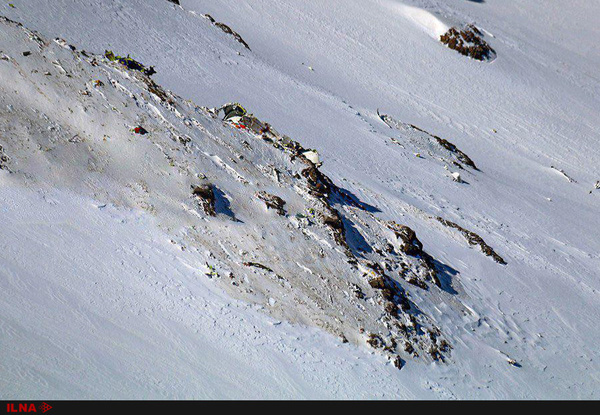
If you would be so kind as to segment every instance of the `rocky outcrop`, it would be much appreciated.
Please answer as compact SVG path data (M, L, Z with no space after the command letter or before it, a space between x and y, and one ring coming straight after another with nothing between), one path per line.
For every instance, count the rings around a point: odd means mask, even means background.
M422 265L426 271L425 275L428 280L436 285L436 286L441 287L441 283L438 277L434 261L432 257L423 250L423 245L418 239L414 230L407 226L396 224L398 223L392 221L388 223L389 229L393 231L400 244L400 250L406 254L412 256L419 258L422 262ZM427 289L426 283L415 274L413 273L403 273L403 276L406 281L421 288Z
M0 144L0 170L4 169L8 170L8 166L7 165L9 161L9 157L5 154L4 149Z
M380 119L391 128L403 132L402 141L395 139L392 141L398 144L404 145L410 143L415 146L414 150L422 151L434 157L456 166L461 169L468 167L478 171L479 169L471 158L454 144L447 140L431 133L415 125L399 121L386 114L379 114Z
M236 40L237 41L243 45L246 49L251 50L249 46L239 34L231 29L228 25L224 24L225 23L218 22L209 14L205 14L204 17L208 19L213 25L219 28L224 32L229 35L233 36Z
M255 194L257 198L264 202L267 208L274 209L280 215L284 217L285 213L284 207L286 203L283 199L277 196L268 193L264 191L260 191Z
M480 61L489 60L495 55L495 52L483 38L483 35L479 29L473 25L467 25L462 29L458 29L455 27L451 27L447 32L440 36L440 41L449 48L455 50L461 54Z
M216 216L215 205L215 196L212 184L205 183L194 187L192 193L198 201L199 206L200 206L205 214L209 216Z
M481 249L484 254L491 257L495 261L500 264L505 265L508 263L498 254L477 234L471 231L467 230L455 223L444 219L440 217L435 218L441 223L446 226L457 230L465 237L470 245L478 245Z
M183 249L195 250L207 261L204 274L236 298L261 305L276 317L319 327L355 343L364 343L366 333L373 333L372 346L400 368L405 357L416 356L430 360L428 350L442 347L426 333L437 329L436 321L411 300L411 278L427 282L426 254L416 236L403 228L397 244L386 225L355 196L340 188L321 170L319 158L307 158L308 149L249 114L237 125L220 120L214 114L152 83L150 75L104 56L79 52L64 42L42 42L40 50L25 58L19 52L32 49L38 37L17 35L20 43L13 50L4 48L2 54L14 61L7 70L15 79L26 73L42 94L60 91L67 106L86 108L86 121L95 124L101 118L107 122L90 135L71 119L27 112L27 106L18 103L10 122L14 125L28 125L30 134L22 140L0 138L4 153L10 154L9 167L19 168L14 176L41 179L50 185L63 185L70 178L73 191L88 192L79 178L93 174L93 180L87 180L94 197L109 198L114 204L147 210ZM40 155L56 174L40 173L39 160L28 156L31 148L42 148ZM20 63L35 64L37 73L18 70ZM262 203L282 215L266 215ZM429 293L419 293L419 301L428 301ZM0 164L5 166L9 158L0 156ZM115 185L107 189L105 176ZM0 116L0 129L5 127L4 118ZM140 135L131 137L136 125ZM5 97L0 97L4 107L9 103ZM52 63L60 58L61 69ZM52 71L52 78L41 74Z

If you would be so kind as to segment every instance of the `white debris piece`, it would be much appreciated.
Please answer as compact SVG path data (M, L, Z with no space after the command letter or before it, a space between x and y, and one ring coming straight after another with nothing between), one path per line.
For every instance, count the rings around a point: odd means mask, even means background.
M320 160L318 152L315 150L310 150L303 153L301 154L310 161L317 166L320 166Z

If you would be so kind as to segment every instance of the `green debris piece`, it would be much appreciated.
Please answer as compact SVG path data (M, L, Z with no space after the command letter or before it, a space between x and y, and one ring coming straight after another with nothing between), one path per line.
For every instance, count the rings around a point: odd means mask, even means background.
M105 57L111 61L115 61L116 59L115 55L114 54L111 50L106 50L105 53Z
M139 71L149 76L150 76L156 73L153 66L147 68L141 63L131 58L130 56L124 57L116 55L110 50L105 50L105 57L111 61L116 61L130 69Z

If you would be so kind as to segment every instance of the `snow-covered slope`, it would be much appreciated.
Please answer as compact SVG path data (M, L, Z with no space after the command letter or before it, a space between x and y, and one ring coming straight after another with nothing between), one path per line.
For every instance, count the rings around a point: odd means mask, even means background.
M169 324L157 327L152 321L181 321L184 333L192 333L192 312L182 305L189 297L175 293L171 307L169 289L201 290L208 282L247 302L261 305L275 318L317 327L360 344L378 335L387 346L348 371L327 363L317 370L316 379L335 379L320 391L302 369L302 358L275 362L255 390L243 394L229 369L216 375L216 365L244 343L244 338L224 342L223 355L213 351L207 375L198 374L199 382L165 384L163 378L147 375L154 362L129 361L130 354L115 347L89 349L87 329L69 333L70 348L61 343L31 351L39 363L25 366L25 354L3 344L3 379L10 398L37 392L75 397L60 372L69 356L85 355L80 361L92 368L90 378L77 379L82 396L94 396L92 383L104 381L101 396L120 396L106 378L113 375L137 396L249 396L426 397L596 397L600 370L597 351L600 244L597 234L599 165L598 82L593 71L600 58L594 39L593 7L585 2L563 14L558 2L545 5L544 11L525 1L511 9L499 2L461 2L332 1L325 5L308 1L199 2L187 0L181 9L166 1L44 1L16 3L4 13L51 38L58 36L97 54L108 48L157 67L156 84L105 61L92 66L92 60L54 43L41 47L11 25L3 25L2 98L2 141L6 170L2 175L3 191L25 218L45 208L37 193L16 188L41 189L80 215L55 240L84 241L79 234L85 217L98 218L85 234L100 242L79 252L47 242L47 261L73 254L73 266L47 272L57 286L74 290L79 267L93 275L96 261L110 267L97 293L111 305L98 331L129 340L131 336L105 323L141 306L141 298L111 291L119 261L134 260L129 273L141 272L165 285L155 307L143 308L147 314L142 339L174 330ZM25 257L35 255L28 238L8 235L39 234L36 239L53 238L53 233L16 223L15 209L2 216L4 245L20 247L1 255L15 266L4 274L4 338L44 337L52 344L62 335L59 323L47 323L54 335L30 324L42 310L21 314L19 304L36 301L55 314L90 316L93 305L78 314L75 304L27 298L25 287L40 275L24 266ZM232 99L243 103L249 110L307 148L318 148L325 163L321 169L335 184L329 198L310 196L310 179L301 174L307 165L286 151L222 123L197 105L217 106ZM334 348L332 338L289 325L283 334L264 317L237 306L233 314L269 328L265 344L299 336L298 353L317 348L324 361L345 361L367 349ZM448 28L475 22L498 55L492 62L475 62L443 46L436 38ZM168 341L148 352L176 355L160 373L168 378L186 367L180 349L210 353L202 344L228 336L225 323L220 337L201 326L195 338ZM404 337L385 308L390 296L370 284L381 272L399 288L393 301L401 305L404 292L411 304L398 317L416 316L418 328ZM112 217L139 217L142 224L112 236L114 246L132 246L144 262L127 252L110 259L101 248ZM189 189L207 180L216 187L217 217L206 220ZM389 220L414 228L428 255L403 253ZM279 217L254 196L261 189L286 200L286 217ZM344 239L318 215L305 221L316 210L341 213ZM204 12L229 25L245 39L251 51L201 16ZM102 367L126 360L141 374L134 379ZM380 355L396 356L393 349L408 363L401 371L385 365ZM272 355L256 344L246 374L255 373L262 356ZM182 278L166 280L160 266L168 258ZM431 346L443 347L445 341L452 347L439 363L431 359ZM294 385L284 391L272 388L283 371ZM139 248L134 232L150 233L153 241ZM146 376L161 382L154 390L141 386ZM176 261L164 244L171 239L173 249L184 249ZM151 133L142 137L129 131L140 124ZM221 300L202 297L216 314ZM406 340L415 345L419 356L404 350ZM230 333L247 329L247 324L231 325ZM547 29L562 22L577 29ZM153 289L145 279L132 287ZM93 302L93 290L79 300ZM390 347L393 337L401 340L400 347ZM163 91L158 85L167 87L184 98ZM434 268L440 287L428 273ZM361 371L373 374L358 382ZM65 370L76 378L77 367Z

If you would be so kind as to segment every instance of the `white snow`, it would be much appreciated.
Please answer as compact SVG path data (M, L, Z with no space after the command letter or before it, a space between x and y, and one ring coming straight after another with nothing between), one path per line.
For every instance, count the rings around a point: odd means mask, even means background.
M400 16L410 19L420 27L427 33L435 39L439 39L439 36L447 32L450 26L442 21L441 19L430 12L421 8L403 4L395 0L388 1L388 7Z
M415 392L396 381L399 372L380 357L341 343L335 338L321 331L273 321L250 305L233 300L203 274L203 253L196 250L183 251L159 230L149 215L98 203L63 191L31 191L3 183L0 193L1 212L0 223L2 314L0 321L0 398L5 399L193 399L372 398L416 398ZM420 397L435 396L423 387Z

